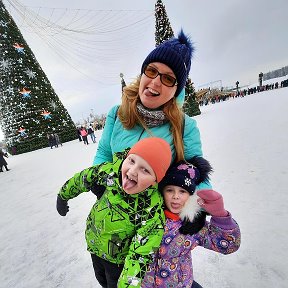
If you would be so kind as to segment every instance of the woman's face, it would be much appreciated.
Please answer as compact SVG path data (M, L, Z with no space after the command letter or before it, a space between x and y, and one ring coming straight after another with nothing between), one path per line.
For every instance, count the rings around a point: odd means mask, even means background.
M140 80L139 90L139 94L141 102L146 108L152 109L156 109L163 105L167 102L174 97L177 87L176 85L172 87L165 86L160 79L160 75L153 79L148 77L143 73ZM162 63L157 62L153 62L148 65L157 69L159 73L169 75L176 78L171 68L166 65Z

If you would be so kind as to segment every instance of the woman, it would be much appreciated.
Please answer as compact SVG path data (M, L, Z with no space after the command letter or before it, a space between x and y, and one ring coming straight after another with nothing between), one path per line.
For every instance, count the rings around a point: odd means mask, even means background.
M154 49L146 58L143 63L141 70L141 75L132 83L124 88L121 105L113 107L108 114L102 136L99 142L98 149L94 160L94 164L99 164L108 161L112 161L112 156L114 152L122 151L126 148L131 146L140 139L152 136L164 138L170 145L173 155L173 160L179 161L185 159L190 159L194 156L202 156L202 150L200 136L196 121L183 113L179 103L184 97L184 88L190 69L192 56L194 49L189 38L181 31L177 38L173 38L163 43ZM208 183L204 188L210 187Z

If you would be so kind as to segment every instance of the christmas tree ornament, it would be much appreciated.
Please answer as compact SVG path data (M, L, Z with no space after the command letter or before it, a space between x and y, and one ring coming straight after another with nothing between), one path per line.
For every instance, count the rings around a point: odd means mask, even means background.
M31 97L30 92L31 94L31 90L27 89L27 91L24 87L21 91L18 92L21 94L22 94L23 98L30 98Z
M17 51L19 53L24 53L22 54L26 53L24 51L24 47L17 43L16 42L13 46Z
M51 119L51 113L45 110L40 114L44 117L45 120L50 119Z
M23 137L28 137L27 133L25 131L27 130L22 127L20 127L18 131L19 134L20 132L20 136Z

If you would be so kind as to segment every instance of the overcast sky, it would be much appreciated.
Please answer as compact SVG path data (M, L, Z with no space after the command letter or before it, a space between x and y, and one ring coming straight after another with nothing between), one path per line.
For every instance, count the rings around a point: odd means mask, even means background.
M155 20L153 11L156 0L147 0L143 1L127 0L117 1L107 0L103 1L91 0L78 1L74 0L21 0L17 2L38 13L37 21L42 17L65 27L81 28L85 24L97 27L102 35L87 36L84 32L76 34L71 33L61 38L62 48L53 42L56 38L51 38L47 33L42 34L42 39L38 36L42 29L38 28L38 34L34 32L35 28L29 30L16 12L11 7L8 0L3 0L5 5L12 15L55 90L75 122L80 120L92 111L97 114L106 113L111 106L120 102L121 90L119 73L123 72L126 83L132 81L138 74L143 61L154 45ZM261 1L257 0L252 1L244 0L217 1L211 0L202 1L190 0L163 0L170 21L175 34L182 27L191 37L196 47L195 53L191 68L190 76L195 85L196 89L215 81L221 80L222 86L233 86L238 79L240 86L256 83L260 72L265 73L288 65L288 46L287 35L288 19L287 15L288 7L288 0ZM141 12L134 11L134 20L129 13L121 12L94 12L90 14L81 10L76 14L75 9L112 10L141 10ZM123 18L127 20L128 27L112 33L107 31L116 27L119 20L119 27L123 27ZM59 9L36 8L34 7L66 8L65 13ZM25 18L35 19L36 14L32 14L28 17L26 12ZM94 41L100 41L92 51ZM137 19L141 20L140 24L136 23ZM90 47L85 41L90 42ZM53 49L48 46L49 42Z

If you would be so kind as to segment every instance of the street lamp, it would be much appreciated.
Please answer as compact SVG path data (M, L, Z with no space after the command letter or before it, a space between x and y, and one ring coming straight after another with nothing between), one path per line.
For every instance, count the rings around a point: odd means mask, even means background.
M237 81L236 84L237 96L239 96L239 81Z
M261 90L263 78L263 75L262 71L259 75L259 84Z
M123 89L126 85L125 81L123 77L124 77L123 73L120 73L121 82L122 90L123 93Z

